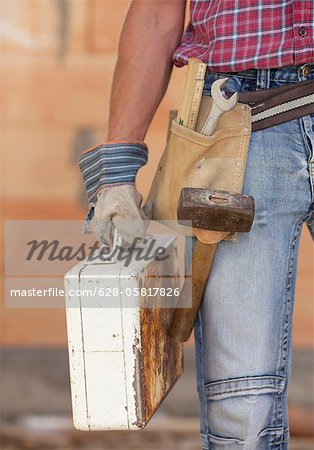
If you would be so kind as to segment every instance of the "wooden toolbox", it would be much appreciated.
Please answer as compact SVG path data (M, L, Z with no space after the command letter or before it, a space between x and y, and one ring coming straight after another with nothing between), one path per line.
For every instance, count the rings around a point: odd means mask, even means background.
M165 298L164 293L160 288L168 290L168 300L174 301L173 295L179 289L178 260L175 235L162 235L147 237L147 247L151 244L165 248L168 256L165 260L133 261L127 268L124 261L115 261L105 262L84 260L68 272L65 277L67 330L73 415L74 425L79 430L133 430L143 428L147 423L183 371L183 346L167 336L174 311L174 307L163 307Z

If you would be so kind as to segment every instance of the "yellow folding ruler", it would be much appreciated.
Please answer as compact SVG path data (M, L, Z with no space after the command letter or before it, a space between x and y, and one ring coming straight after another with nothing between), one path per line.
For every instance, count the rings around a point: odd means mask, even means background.
M190 58L188 64L184 87L184 91L181 104L178 113L178 123L190 129L195 129L203 91L206 69L207 65L197 58Z

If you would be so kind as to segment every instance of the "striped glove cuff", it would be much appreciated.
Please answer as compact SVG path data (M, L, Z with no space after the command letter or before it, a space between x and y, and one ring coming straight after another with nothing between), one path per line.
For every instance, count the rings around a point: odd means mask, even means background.
M97 194L102 186L119 184L134 183L136 175L139 169L148 162L148 150L146 144L134 142L118 142L105 144L88 149L82 154L79 160L79 165L84 181L88 197L90 203L96 202Z
M80 157L79 161L79 165L84 181L90 207L84 226L84 233L88 233L90 222L94 215L94 211L97 200L97 193L105 186L112 186L121 184L134 183L138 170L147 163L148 157L148 150L146 144L137 142L124 142L111 142L87 149Z

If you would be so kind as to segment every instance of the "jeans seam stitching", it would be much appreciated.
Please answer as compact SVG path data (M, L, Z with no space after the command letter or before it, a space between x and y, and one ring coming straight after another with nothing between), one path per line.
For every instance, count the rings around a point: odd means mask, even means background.
M200 339L201 337L201 360L202 358L201 367L201 376L202 378L201 383L203 394L203 398L205 405L205 420L207 436L207 444L209 449L209 443L208 434L209 430L208 415L208 410L206 393L204 383L204 348L203 341L204 343L203 323L201 311L201 309L198 314L199 314L199 318L200 324L199 329L201 334Z
M283 322L281 331L280 348L280 356L278 366L278 373L281 374L283 361L284 351L283 345L289 330L286 326L287 315L289 319L289 314L291 314L291 290L288 283L292 278L292 269L294 261L294 254L295 244L298 236L297 232L302 225L303 218L299 218L296 222L294 226L292 234L290 240L288 258L286 275L285 280L284 307ZM281 395L281 407L283 410L283 395L279 391L276 395L275 410L275 426L279 426L278 408L280 400L280 393ZM284 379L286 376L286 364L285 362L284 373Z
M282 377L278 375L262 375L258 376L247 376L243 377L233 378L222 380L220 380L213 382L206 383L205 386L216 385L226 383L242 381L249 380L247 379L254 380L263 380L270 379L279 380L283 380L283 377Z
M229 390L215 393L210 395L206 394L207 398L222 395L228 393L232 394L233 393L248 391L259 390L270 389L270 387L268 386L261 386L263 387L253 388L249 388L233 390ZM275 389L277 393L277 391L281 392L281 391L278 386L274 386L273 389Z
M309 138L306 133L304 124L303 119L303 117L299 118L299 124L303 141L305 147L307 152L307 156L310 157L311 155L310 148L308 140Z
M299 124L303 141L307 154L307 159L309 167L309 180L311 188L311 203L309 208L311 208L311 206L314 200L314 188L310 170L310 165L309 161L312 156L311 148L313 150L310 145L309 143L310 139L306 132L304 120L307 116L299 118Z
M285 302L288 310L287 313L286 337L287 343L286 341L286 346L290 345L288 339L289 334L289 330L291 327L290 320L292 312L293 305L292 284L293 273L292 268L293 270L293 264L295 264L295 259L296 255L295 253L298 239L300 235L300 232L304 218L305 217L301 217L297 222L294 229L294 233L290 248L291 252L289 250L289 259L291 259L290 269L290 273L286 280L288 283L288 278L290 278L290 287L289 291L290 295L289 294L290 299L288 303ZM284 366L284 376L286 380L286 383L288 383L287 376L287 359ZM284 409L284 396L282 393L281 398L281 406L282 412ZM286 347L286 355L289 353ZM283 434L281 441L285 438ZM286 294L288 291L286 288Z
M227 77L234 77L244 79L255 80L256 78L256 76L254 75L238 75L237 72L233 72L229 73L225 72L211 72L210 75L217 75L222 78Z
M277 437L279 432L280 434L281 440L280 445L282 442L282 436L284 436L286 430L284 426L279 426L281 427L267 427L261 430L257 437L254 439L250 439L246 440L239 438L233 437L228 437L218 436L212 433L208 432L208 436L219 441L236 441L241 445L254 442L258 442L259 440L265 436L270 435L277 435ZM278 441L277 443L271 444L270 446L278 445Z
M278 78L270 78L270 82L274 81L286 83L297 83L300 81L298 80L290 80Z

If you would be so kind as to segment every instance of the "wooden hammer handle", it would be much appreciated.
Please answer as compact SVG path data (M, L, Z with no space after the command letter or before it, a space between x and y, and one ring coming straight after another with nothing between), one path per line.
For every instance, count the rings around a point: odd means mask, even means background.
M207 280L213 261L217 244L204 244L198 240L193 254L192 261L187 276L185 280L178 300L178 304L187 304L191 303L191 287L192 289L192 305L189 307L176 308L173 319L169 335L176 341L184 342L188 340L191 334L202 300L206 285Z

